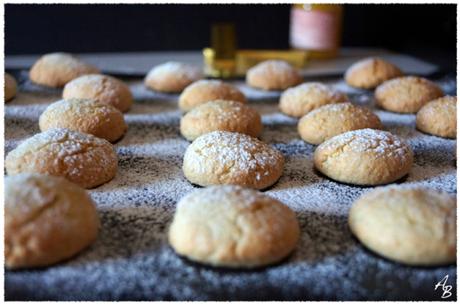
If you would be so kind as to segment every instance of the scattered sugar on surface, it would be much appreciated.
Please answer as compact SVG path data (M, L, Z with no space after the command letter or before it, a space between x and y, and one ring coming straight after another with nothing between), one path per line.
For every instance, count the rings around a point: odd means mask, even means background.
M125 117L129 127L126 136L115 144L119 159L118 175L110 182L90 191L97 205L102 222L101 234L95 244L75 258L53 267L5 273L5 290L7 298L78 300L162 300L299 299L359 300L378 299L440 299L441 293L432 289L447 273L450 285L456 281L456 266L428 268L402 266L384 259L363 248L352 236L347 225L347 216L351 203L362 194L374 189L337 183L317 173L313 168L312 158L315 147L302 141L296 131L297 120L279 113L276 93L257 91L256 95L248 95L250 105L260 112L265 126L261 139L282 152L286 161L283 175L276 184L264 192L288 205L296 212L302 232L299 244L293 254L281 264L251 271L229 271L197 265L177 256L167 244L167 232L178 200L196 188L183 177L181 168L183 155L189 144L179 133L180 112L177 108L177 95L158 94L145 89L140 81L131 83L136 102ZM403 139L411 146L415 155L414 166L407 178L397 183L424 186L456 193L455 141L426 135L415 130L415 116L397 114L376 110L385 128ZM26 93L22 92L5 107L5 150L13 148L21 141L38 132L38 117L47 104L58 99L54 93L40 94L34 99L22 99L25 93L29 98L36 88L26 83ZM350 95L355 103L372 106L372 97L354 90ZM241 81L237 87L246 88Z

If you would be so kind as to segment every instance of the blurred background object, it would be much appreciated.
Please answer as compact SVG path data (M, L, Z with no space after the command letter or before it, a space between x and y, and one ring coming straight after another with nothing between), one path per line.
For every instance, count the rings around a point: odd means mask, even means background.
M343 11L343 5L339 4L293 4L291 9L290 22L290 36L289 38L291 47L303 50L309 50L311 58L331 58L337 56L341 42Z
M126 52L179 50L200 50L211 45L210 36L211 25L218 22L234 22L239 49L289 49L290 20L292 5L278 4L213 5L199 4L189 5L179 4L157 5L89 5L83 4L75 5L57 4L59 5L5 4L5 55L22 54L41 54L58 50L76 53L103 52ZM378 47L416 56L438 65L444 70L455 71L456 63L456 4L348 4L343 6L342 46L355 46Z

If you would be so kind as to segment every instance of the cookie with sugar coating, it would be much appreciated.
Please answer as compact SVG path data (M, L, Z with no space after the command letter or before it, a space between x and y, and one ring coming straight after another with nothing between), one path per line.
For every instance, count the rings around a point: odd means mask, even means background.
M402 71L395 65L381 58L376 57L372 57L363 59L355 63L348 68L345 74L345 80L347 84L353 87L365 89L372 89L376 87L385 81L389 80L393 78L398 77L403 75Z
M427 266L454 263L456 259L456 197L447 193L416 186L398 186L378 188L361 196L352 206L349 216L349 226L354 235L369 249L389 259L402 263L412 265L423 265Z
M111 142L118 140L125 132L127 128L123 115L119 110L112 106L92 99L71 99L67 100L61 100L49 105L39 118L40 131L45 131L54 128L65 128L93 135L97 137L105 139Z
M180 123L180 130L182 135L188 140L192 141L203 134L218 130L223 131L237 132L247 134L254 137L258 137L263 128L260 115L256 110L240 102L221 100L215 100L198 106L194 108L182 117Z
M70 54L66 53L51 53L42 56L33 65L29 73L29 77L31 81L37 84L50 87L63 87L65 84L78 77L87 74L99 73L99 70L95 67L86 63Z
M200 80L193 83L186 88L179 97L179 108L185 112L190 110L197 106L213 100L229 100L244 103L246 103L246 99L243 93L239 89L232 85L218 80Z
M133 96L128 86L122 81L116 78L107 75L97 74L89 74L76 78L65 85L63 92L63 99L69 100L70 99L95 99L102 103L114 106L116 108L122 112L126 112L131 106L133 102Z
M7 155L5 161L5 167L8 175L13 175L21 173L39 173L65 177L70 181L75 183L85 188L90 188L95 187L109 181L116 175L118 164L117 156L113 146L107 141L88 134L78 132L67 129L61 129L57 128L48 130L25 140Z
M368 128L375 129L382 129L383 127L379 117L366 107L359 106L349 103L340 103L338 104L328 104L311 111L301 118L298 124L298 131L302 139L307 142L313 144L319 144L332 137L343 133L349 131Z
M292 88L290 88L283 92L281 96L279 106L281 111L289 116L300 117L315 109L324 105L348 102L348 97L344 94L331 88L324 84L317 82L308 82Z
M416 127L423 132L442 137L451 138L456 138L457 124L457 113L456 106L458 97L446 96L445 97L439 98L432 101L423 106L418 112L416 116Z
M252 87L265 90L283 90L293 86L297 85L303 81L302 77L298 71L287 62L282 60L268 60L260 63L251 68L247 71L246 80L247 84Z
M177 93L183 91L187 86L203 77L202 71L197 67L192 65L171 61L156 66L152 68L145 78L144 83L146 87L159 92Z
M258 267L275 263L281 260L294 250L300 235L299 224L293 211L288 207L277 200L254 190L231 185L215 186L197 190L183 197L178 204L169 232L169 242L176 252L194 261L214 266L237 268L249 268Z
M61 177L57 177L40 174L25 173L17 175L5 177L5 232L5 264L7 268L12 269L48 266L69 258L75 255L91 244L97 237L100 224L96 209L92 200L85 190Z
M4 92L4 101L7 102L14 98L16 96L17 90L17 83L14 77L7 73L4 73L4 79L5 83Z
M194 140L188 147L185 153L183 163L183 171L186 178L192 183L202 186L206 186L224 184L233 184L256 189L263 189L272 185L279 179L282 174L284 165L284 157L279 151L265 143L257 139L247 135L238 133L223 131L215 131L203 135Z
M327 140L317 147L314 153L314 167L326 176L340 182L360 185L377 185L391 183L401 178L409 173L413 163L413 153L410 147L402 140L389 132L371 129L362 129L351 131L338 135Z
M434 83L424 78L412 76L408 76L404 77L399 77L385 82L379 86L377 88L375 92L375 101L377 105L386 110L394 112L405 113L415 113L428 102L444 95L442 89Z

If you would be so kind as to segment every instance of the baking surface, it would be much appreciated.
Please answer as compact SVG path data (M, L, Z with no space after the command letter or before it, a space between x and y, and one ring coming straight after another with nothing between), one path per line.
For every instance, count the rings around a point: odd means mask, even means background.
M262 113L264 128L261 139L279 149L286 158L284 173L280 180L265 192L290 206L297 214L301 228L301 237L295 253L279 264L255 270L230 270L210 268L190 262L177 256L167 244L167 232L177 201L194 188L184 177L181 170L183 154L189 143L179 135L180 112L177 107L177 95L158 94L145 89L140 80L130 82L136 102L125 116L128 126L127 134L115 144L119 158L119 170L115 180L90 191L101 217L102 227L98 240L88 249L70 260L48 268L5 272L5 295L8 300L287 300L441 300L442 290L434 291L435 284L449 274L448 284L453 285L451 301L456 297L456 265L428 268L403 266L384 259L368 251L354 239L347 226L347 216L351 203L360 195L373 189L337 183L322 176L313 169L312 157L315 147L302 141L297 132L297 121L280 113L277 106L279 94L262 92L248 88L241 82L236 83L249 98L249 104ZM415 153L415 162L409 176L397 183L426 186L456 194L455 141L426 135L415 130L415 115L394 114L375 109L386 129L407 140ZM5 104L5 154L17 146L21 141L38 132L38 118L48 104L60 99L60 91L38 87L26 81L24 71L21 75L21 92L12 102ZM339 80L330 83L348 93L355 103L373 107L372 95L368 92L353 90ZM440 84L448 94L456 94L455 79L444 80Z

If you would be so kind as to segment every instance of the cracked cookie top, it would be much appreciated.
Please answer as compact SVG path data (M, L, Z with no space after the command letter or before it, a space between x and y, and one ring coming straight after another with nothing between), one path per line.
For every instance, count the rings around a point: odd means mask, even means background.
M258 189L266 188L276 182L282 174L284 163L284 157L278 150L259 140L250 136L238 133L222 131L216 131L198 137L187 149L184 156L184 161L183 168L185 176L193 183L204 186L219 184L235 184Z
M407 174L412 166L413 160L413 153L410 147L402 140L389 132L371 129L362 129L344 133L329 139L316 148L314 155L314 163L316 168L325 175L335 180L348 183L363 185L375 185L393 182Z
M112 106L92 99L72 99L66 100L64 99L51 104L46 109L41 115L39 119L40 130L43 131L54 128L66 128L93 135L97 137L105 139L111 142L118 140L125 132L127 128L123 115L119 110Z
M57 176L62 176L73 182L78 184L83 187L88 188L94 187L110 180L115 176L117 169L117 156L113 147L108 141L90 135L67 129L55 128L36 135L26 140L8 154L5 160L5 167L9 175L25 172L40 173L44 173Z
M133 102L133 96L128 86L122 81L110 76L98 74L92 74L79 77L66 84L63 90L63 99L95 99L102 103L111 105L123 112L127 111L131 106Z
M276 200L257 191L243 188L239 186L227 185L225 186L214 186L192 192L181 199L178 205L169 233L169 241L174 249L180 254L184 255L193 260L217 266L236 267L254 267L273 263L280 260L292 251L299 237L299 226L295 215L287 206Z
M95 240L99 226L99 219L93 202L85 190L61 177L56 177L40 174L23 173L5 178L5 263L8 268L38 267L52 264L72 256Z

